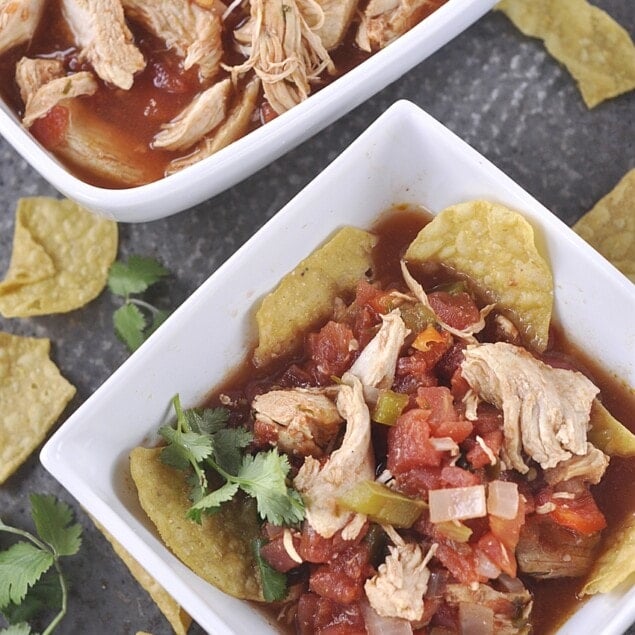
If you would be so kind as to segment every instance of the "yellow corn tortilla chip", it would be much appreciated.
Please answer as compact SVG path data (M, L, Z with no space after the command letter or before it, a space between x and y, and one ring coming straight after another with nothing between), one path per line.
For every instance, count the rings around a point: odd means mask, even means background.
M588 440L595 446L610 456L635 457L635 435L625 426L621 422L614 418L601 402L595 399L592 404L590 416L590 428L587 435Z
M118 239L116 222L98 217L70 200L61 200L45 197L19 199L16 216L16 235L14 239L14 251L17 243L19 254L12 261L4 286L0 286L0 313L5 317L24 317L66 312L79 308L97 296L105 286L109 268L116 256ZM54 270L52 275L37 274L24 276L23 270L33 261L37 262L40 271L51 270L44 264L46 260L43 251L50 260ZM27 249L35 249L35 255L27 255Z
M0 332L0 485L10 476L38 446L76 392L75 388L61 375L57 367L49 358L50 343L49 339L22 337Z
M593 595L599 593L608 593L624 582L635 573L635 514L631 512L623 522L608 538L605 550L593 566L581 591L581 595Z
M176 635L186 635L193 620L153 577L149 575L146 571L104 527L94 519L92 519L95 525L102 533L109 542L115 552L128 568L141 587L146 590L171 625Z
M52 260L43 247L35 241L28 228L24 223L24 218L21 214L16 219L11 258L8 270L4 280L0 284L0 295L12 291L24 285L29 284L52 277L55 273L55 268Z
M241 599L264 601L259 576L251 548L251 541L259 535L259 524L253 499L242 500L238 497L224 504L218 512L211 516L204 516L200 525L187 518L186 514L191 504L188 498L189 489L184 473L162 463L160 459L161 448L150 449L138 447L130 453L130 468L132 477L137 489L141 506L155 526L165 545L187 566L199 576L228 594Z
M503 0L495 7L504 12L523 34L542 39L548 52L557 60L564 65L576 81L587 107L592 108L605 100L635 89L635 46L627 31L623 28L605 12L583 0Z
M279 357L292 352L301 344L304 332L331 316L334 298L354 291L356 284L372 266L371 252L378 239L368 232L352 227L343 227L330 240L299 263L296 268L285 276L273 292L266 296L256 314L259 341L253 357L255 366L263 366Z
M635 169L632 169L623 177L613 190L596 203L594 207L575 223L573 229L585 240L631 280L635 283Z
M547 346L553 301L553 280L549 266L535 248L533 228L520 214L503 206L483 201L471 201L446 208L422 229L405 254L406 260L418 263L432 262L444 264L459 273L466 275L488 302L493 304L515 324L527 344L539 352Z

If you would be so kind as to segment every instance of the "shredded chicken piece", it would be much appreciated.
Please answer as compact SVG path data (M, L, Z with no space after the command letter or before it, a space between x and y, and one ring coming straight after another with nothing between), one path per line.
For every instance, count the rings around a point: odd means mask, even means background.
M405 261L401 260L401 269L404 280L412 293L419 302L434 315L436 320L441 327L453 335L469 343L478 343L473 334L480 332L485 326L485 319L495 305L488 305L480 310L480 317L479 321L461 330L455 328L449 325L436 315L436 313L430 304L426 293L422 286L414 279L408 270Z
M429 0L370 0L361 17L361 22L356 35L356 44L363 50L369 52L378 50L383 48L416 25L423 17L430 4Z
M145 67L145 61L140 51L134 46L132 35L125 22L123 9L120 0L62 0L63 14L72 31L78 46L82 47L81 58L90 62L98 76L105 81L127 90L132 87L134 74Z
M251 49L249 59L241 65L229 67L234 81L241 75L253 68L262 81L266 97L273 109L280 114L307 98L310 91L310 83L317 80L324 70L335 72L334 64L316 32L323 23L323 12L315 0L254 0L251 4Z
M162 125L162 130L156 134L151 145L156 148L165 148L169 150L185 150L198 142L208 133L215 128L225 119L227 111L227 103L232 90L231 79L227 79L216 83L201 93L180 113L168 123Z
M16 68L15 79L20 91L21 98L26 107L38 89L51 80L65 76L64 65L61 60L23 57L16 63Z
M587 451L586 437L591 405L599 390L589 379L579 372L551 367L536 359L524 349L504 342L466 347L461 368L462 376L480 397L503 411L505 462L523 474L529 470L521 455L521 448L545 469L555 467L559 462L569 459L573 454L584 455Z
M323 11L324 15L324 22L320 28L316 31L324 47L329 51L334 49L341 44L346 34L354 16L358 5L358 0L317 0Z
M370 415L364 399L361 382L352 374L344 373L337 398L337 407L340 414L346 421L346 430L341 446L331 454L322 467L319 461L310 456L306 458L294 480L294 486L302 494L306 507L306 516L309 523L321 537L330 538L341 529L343 539L351 540L357 537L366 521L366 517L361 514L355 514L338 506L337 498L359 482L374 479L374 459L371 441Z
M82 71L72 75L50 78L60 70L53 67L53 60L30 60L23 58L16 67L16 81L20 87L21 95L26 96L24 113L22 121L23 125L28 128L38 119L48 113L53 107L70 99L85 95L91 95L95 93L98 86L93 74L87 71Z
M363 386L366 399L371 402L376 401L376 389L389 389L393 384L397 362L400 351L409 332L401 317L399 309L395 309L388 314L381 316L382 324L379 330L372 340L368 343L352 366L349 372L359 378Z
M420 546L414 542L401 545L388 547L389 553L384 563L379 566L377 575L365 582L364 588L371 607L380 615L386 617L394 617L414 621L421 620L424 610L424 602L423 597L426 592L430 573L427 564L434 555L437 545L433 544L425 556Z
M324 455L324 451L337 434L343 421L334 402L321 390L295 388L287 390L273 390L255 397L252 403L257 425L264 426L269 430L266 436L276 440L275 444L284 452L296 455L320 457Z
M490 608L494 613L494 633L515 634L527 632L521 627L528 626L527 621L531 612L533 602L531 594L526 589L508 592L498 591L486 584L480 583L474 586L452 583L447 585L444 598L451 605L458 605L463 602L476 604Z
M0 0L0 55L18 45L31 39L34 34L40 20L45 3L45 0Z
M126 16L140 23L150 32L164 41L168 48L173 48L179 56L183 58L183 69L188 69L198 64L200 79L211 79L218 73L223 52L222 39L222 27L220 15L217 11L214 2L210 8L205 8L188 0L166 0L150 2L142 0L121 0Z
M553 468L544 471L544 477L548 484L552 485L578 477L581 477L583 481L595 484L600 482L609 463L609 457L599 449L587 442L587 450L585 455L579 456L574 456L565 461L560 462Z
M210 134L205 137L190 155L173 160L166 169L167 174L174 173L207 157L227 146L245 133L257 104L261 83L259 78L255 75L242 90L239 101L230 111L223 122Z

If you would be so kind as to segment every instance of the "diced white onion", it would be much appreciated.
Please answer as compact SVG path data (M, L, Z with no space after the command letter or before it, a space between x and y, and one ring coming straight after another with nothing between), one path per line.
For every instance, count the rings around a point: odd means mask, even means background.
M283 535L283 545L287 553L292 560L301 565L303 561L298 553L293 543L293 537L289 528L285 528Z
M516 483L498 480L489 483L487 501L487 509L488 513L501 518L508 519L514 519L518 513L519 499L518 487Z
M456 520L483 517L487 514L485 491L484 485L475 485L475 486L429 490L429 510L431 522L438 523L458 519Z
M381 616L372 608L368 602L364 601L360 604L365 623L366 629L368 635L413 635L411 623L407 620L398 618Z
M491 608L478 604L467 602L461 602L459 605L459 615L460 631L461 635L491 635L494 631L494 613Z
M448 576L448 572L444 570L439 570L431 572L425 596L426 598L441 597L444 595L446 589Z
M433 448L438 451L449 451L452 457L459 453L459 446L452 438L448 437L443 437L437 438L432 436L429 440Z
M480 551L476 550L476 569L478 574L489 579L495 579L499 577L502 571L484 554Z
M518 578L513 578L508 575L503 573L498 577L498 581L504 588L507 592L514 593L522 593L526 590L523 584Z

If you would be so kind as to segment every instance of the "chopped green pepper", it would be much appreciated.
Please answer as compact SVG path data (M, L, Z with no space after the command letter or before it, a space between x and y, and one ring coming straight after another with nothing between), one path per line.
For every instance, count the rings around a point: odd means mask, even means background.
M427 505L424 501L410 498L394 491L385 485L372 481L362 481L346 492L342 497L338 498L338 503L343 507L354 512L364 514L371 520L380 524L385 524L400 528L408 528L412 526Z
M438 531L453 541L462 543L467 542L473 533L471 529L462 523L451 521L446 521L435 524L435 526Z
M401 414L409 401L409 396L405 394L395 392L391 390L384 390L379 393L378 399L372 414L372 418L375 422L386 425L394 425L397 419Z
M418 333L425 329L430 324L436 323L436 317L432 311L419 302L415 304L405 304L400 307L400 314L407 328L413 333Z

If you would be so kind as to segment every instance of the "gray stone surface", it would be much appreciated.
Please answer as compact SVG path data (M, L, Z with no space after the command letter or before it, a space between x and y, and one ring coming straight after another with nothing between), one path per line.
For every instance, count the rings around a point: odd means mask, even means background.
M174 309L249 237L397 99L408 99L424 108L488 158L570 225L616 184L625 171L635 166L635 92L622 96L588 111L568 73L547 55L541 43L524 37L500 14L490 13L458 38L363 105L276 162L221 195L173 217L145 224L120 226L122 258L134 253L157 256L173 273L172 279L157 290L156 303ZM158 635L170 633L169 625L83 513L45 472L34 455L0 490L0 512L5 522L28 527L28 493L49 491L72 503L85 530L82 552L66 564L71 590L69 613L58 632L65 634L129 634L143 629ZM0 319L0 329L17 334L49 337L53 343L53 357L67 377L78 387L78 393L65 414L67 418L129 356L113 335L110 316L117 305L106 292L87 307L66 315L17 320ZM5 270L9 260L15 202L22 196L56 194L4 140L0 141L0 273ZM596 4L606 9L635 35L635 11L632 0L597 0Z

